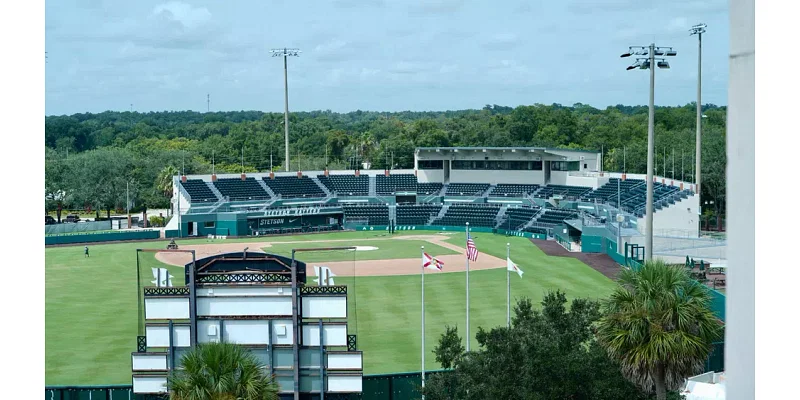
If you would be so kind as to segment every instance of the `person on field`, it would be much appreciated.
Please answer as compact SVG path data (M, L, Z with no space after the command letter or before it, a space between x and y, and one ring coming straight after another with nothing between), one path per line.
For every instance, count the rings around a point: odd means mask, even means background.
M84 251L85 257L89 257L89 251L88 246L85 246Z

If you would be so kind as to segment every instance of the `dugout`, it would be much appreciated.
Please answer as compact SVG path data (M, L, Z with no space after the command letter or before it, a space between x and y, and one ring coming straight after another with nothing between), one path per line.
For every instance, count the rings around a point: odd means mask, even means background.
M273 210L269 210L265 212L224 212L201 214L186 214L181 216L180 227L181 237L202 237L210 235L221 236L252 236L277 234L329 231L341 229L344 216L341 207L328 207L330 208L304 209L292 208Z

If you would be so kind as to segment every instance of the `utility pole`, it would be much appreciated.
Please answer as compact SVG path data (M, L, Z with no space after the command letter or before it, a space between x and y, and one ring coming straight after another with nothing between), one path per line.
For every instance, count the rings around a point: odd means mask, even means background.
M210 94L207 94L207 113L210 112Z
M288 56L298 56L302 52L296 48L284 48L282 49L274 49L270 51L273 57L283 56L284 60L284 72L285 94L285 113L284 118L285 140L285 171L289 171L290 167L289 152L289 140L288 97L288 62L287 60Z
M703 23L691 27L690 31L690 35L698 35L698 68L697 91L696 118L696 153L695 157L696 167L696 175L694 176L696 187L696 193L701 194L701 140L702 118L701 86L702 58L702 34L705 33L707 25Z
M672 172L671 172L673 181L675 178L675 150L673 146L672 151Z
M627 70L640 69L650 69L650 74L648 132L647 173L646 216L646 232L645 253L647 261L652 260L653 244L653 190L654 184L653 180L654 148L655 137L654 132L654 99L655 77L655 66L666 69L670 68L668 62L663 58L659 58L657 63L656 56L676 56L677 52L670 47L657 47L654 43L647 46L631 46L627 52L620 56L624 58L633 55L642 56L637 58L633 64L626 68Z

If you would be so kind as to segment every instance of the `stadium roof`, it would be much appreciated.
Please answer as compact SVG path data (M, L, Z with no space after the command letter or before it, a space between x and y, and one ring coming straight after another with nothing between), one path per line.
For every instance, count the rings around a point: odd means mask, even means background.
M562 151L573 152L598 153L597 151L587 150L582 149L560 148L534 147L417 147L414 152L419 152L420 150L429 151L447 151L451 152L466 151L477 151L481 150L492 151L504 151L508 150L525 152L524 151L534 152L532 151Z

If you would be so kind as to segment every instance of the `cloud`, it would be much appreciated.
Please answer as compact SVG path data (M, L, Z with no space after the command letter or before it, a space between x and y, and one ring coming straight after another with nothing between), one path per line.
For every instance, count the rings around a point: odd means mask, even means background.
M571 13L578 14L613 13L626 12L640 12L660 10L664 10L688 12L695 14L701 12L718 12L727 11L728 7L728 0L672 0L668 2L658 3L636 0L569 0L567 8Z
M440 14L450 14L459 11L462 7L464 3L464 0L423 0L425 1L414 2L414 4L409 6L409 12L412 14L431 14L435 15Z
M482 44L483 47L487 49L502 50L507 50L516 47L519 43L517 35L513 33L499 33L494 35L493 35Z
M374 7L382 7L386 5L385 0L333 0L332 2L335 7L342 8L351 8Z
M389 68L389 72L393 74L417 74L430 71L432 68L430 64L418 62L412 62L402 61L395 64Z
M194 29L202 26L211 20L211 14L207 8L203 7L193 7L186 3L174 1L155 6L152 13L154 16L166 18L168 20L177 22L187 29Z

